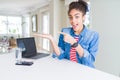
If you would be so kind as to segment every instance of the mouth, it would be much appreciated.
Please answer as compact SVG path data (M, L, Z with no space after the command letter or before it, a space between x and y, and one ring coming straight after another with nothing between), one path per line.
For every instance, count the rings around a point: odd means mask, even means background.
M78 26L78 24L74 25L72 25L72 28L75 30Z

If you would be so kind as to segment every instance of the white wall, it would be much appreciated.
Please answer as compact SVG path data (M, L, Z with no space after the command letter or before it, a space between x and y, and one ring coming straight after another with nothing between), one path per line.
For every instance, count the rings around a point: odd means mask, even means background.
M92 28L99 32L100 36L100 41L99 50L96 60L95 64L97 69L99 69L106 72L111 73L115 75L120 76L120 61L119 63L120 59L120 0L90 0L91 6L91 14Z

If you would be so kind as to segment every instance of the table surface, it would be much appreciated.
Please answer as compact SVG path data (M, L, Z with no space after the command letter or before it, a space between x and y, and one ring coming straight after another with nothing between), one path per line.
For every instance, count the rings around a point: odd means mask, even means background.
M120 80L120 78L111 74L106 73L99 70L90 68L86 66L76 63L70 61L65 59L59 60L56 58L52 58L52 56L51 55L46 57L35 60L29 59L24 59L22 60L33 61L34 63L34 64L30 66L25 66L15 65L15 54L13 53L8 53L6 54L1 54L0 57L0 79L5 80Z

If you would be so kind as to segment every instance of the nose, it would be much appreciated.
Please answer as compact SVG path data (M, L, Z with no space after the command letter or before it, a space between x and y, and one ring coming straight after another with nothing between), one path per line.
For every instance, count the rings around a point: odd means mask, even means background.
M72 18L71 21L72 24L75 23L75 18Z

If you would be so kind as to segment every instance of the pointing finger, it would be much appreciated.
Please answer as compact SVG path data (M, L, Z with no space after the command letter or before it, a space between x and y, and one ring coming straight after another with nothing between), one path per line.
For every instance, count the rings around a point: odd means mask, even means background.
M64 35L64 36L68 34L63 32L57 32L60 34Z

